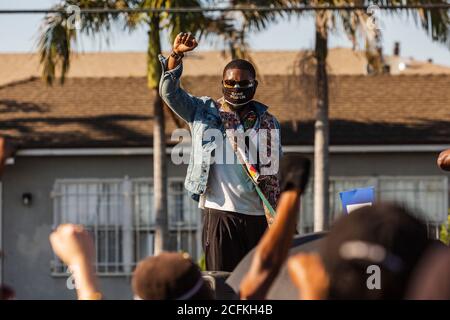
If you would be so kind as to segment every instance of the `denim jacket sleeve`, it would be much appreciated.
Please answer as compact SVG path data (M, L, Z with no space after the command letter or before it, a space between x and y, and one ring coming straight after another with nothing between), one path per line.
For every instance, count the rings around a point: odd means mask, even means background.
M176 68L167 71L167 65L168 59L159 54L159 59L162 66L162 74L159 86L159 93L164 102L182 119L189 123L193 122L194 116L198 108L204 106L207 99L195 97L183 90L180 86L180 78L183 70L183 66L181 62Z

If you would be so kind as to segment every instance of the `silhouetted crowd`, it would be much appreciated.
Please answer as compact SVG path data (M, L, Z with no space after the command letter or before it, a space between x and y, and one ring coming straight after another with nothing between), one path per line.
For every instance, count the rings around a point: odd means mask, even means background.
M380 203L358 209L337 219L323 238L316 252L303 252L289 256L302 194L308 178L309 163L287 158L281 168L286 171L282 194L277 207L277 214L273 225L268 229L255 249L251 263L242 280L235 298L246 299L265 299L283 265L287 264L290 281L298 290L298 300L355 299L382 300L389 299L450 299L450 248L440 241L429 239L426 226L404 207L389 203ZM187 253L163 252L157 255L148 257L139 262L133 273L131 285L135 299L144 300L160 299L193 300L209 300L215 297L213 289L203 277L199 267ZM57 227L50 236L50 243L55 254L70 268L75 280L78 298L90 300L102 299L94 266L95 256L94 241L82 225L63 224ZM439 158L438 163L442 169L448 169L449 151L444 151ZM1 299L14 299L14 293L11 288L2 286Z

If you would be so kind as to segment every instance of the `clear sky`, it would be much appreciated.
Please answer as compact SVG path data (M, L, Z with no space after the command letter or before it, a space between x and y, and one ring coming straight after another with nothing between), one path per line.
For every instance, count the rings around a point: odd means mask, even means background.
M412 57L419 60L433 59L434 62L450 66L450 49L441 44L433 43L423 31L410 19L403 17L388 16L381 14L381 19L383 34L383 51L391 55L395 41L399 41L401 45L401 56ZM256 34L251 34L249 39L252 50L295 50L314 47L314 27L312 18L292 19L286 19L276 24L271 25L267 30ZM31 52L35 50L37 32L43 15L0 15L0 52ZM108 45L104 39L93 39L81 37L77 49L87 51L146 51L146 33L144 29L130 33L122 31L118 25ZM0 9L22 8L27 9L39 9L48 8L59 1L51 0L0 0ZM330 47L351 47L350 41L341 33L337 32L330 37ZM220 44L209 41L200 44L199 50L207 50L220 49ZM169 48L169 44L166 40L164 44L165 49Z

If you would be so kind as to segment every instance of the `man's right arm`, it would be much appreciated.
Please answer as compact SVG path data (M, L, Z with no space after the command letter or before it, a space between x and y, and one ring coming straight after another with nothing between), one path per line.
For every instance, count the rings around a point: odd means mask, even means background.
M172 70L167 69L168 60L162 56L158 56L162 65L162 75L159 88L159 93L164 102L182 119L189 123L193 121L194 115L198 107L205 103L205 100L195 97L183 90L180 86L180 79L182 72L183 64L180 64Z
M206 103L206 99L197 98L184 91L180 86L180 79L183 69L182 58L185 52L193 50L197 45L196 39L189 34L180 33L176 38L174 43L172 52L167 59L161 56L159 58L162 65L162 75L159 88L159 92L161 97L164 101L176 114L187 122L192 122L197 108Z

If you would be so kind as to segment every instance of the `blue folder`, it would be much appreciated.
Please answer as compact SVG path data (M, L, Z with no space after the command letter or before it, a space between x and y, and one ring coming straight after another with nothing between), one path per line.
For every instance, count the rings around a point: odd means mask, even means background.
M365 188L358 188L342 192L340 192L340 198L342 203L343 211L347 214L358 208L365 206L369 206L373 204L375 200L374 191L374 187L367 187Z

